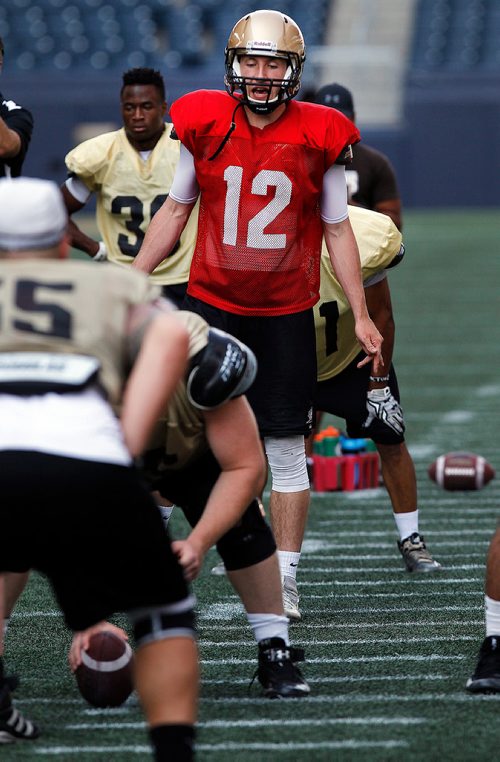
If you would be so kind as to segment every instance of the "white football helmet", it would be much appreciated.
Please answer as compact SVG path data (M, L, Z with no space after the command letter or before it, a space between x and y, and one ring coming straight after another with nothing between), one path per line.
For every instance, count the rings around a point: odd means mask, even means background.
M226 72L224 80L228 93L257 113L271 113L278 105L296 96L300 88L300 81L306 56L303 36L299 27L290 17L278 11L268 10L259 10L248 14L238 21L230 34L225 52L225 62ZM244 55L274 57L285 59L288 65L283 79L262 79L250 78L253 83L258 82L268 88L268 99L264 101L256 101L248 97L246 78L241 75L239 58ZM271 100L271 89L279 86L279 95Z

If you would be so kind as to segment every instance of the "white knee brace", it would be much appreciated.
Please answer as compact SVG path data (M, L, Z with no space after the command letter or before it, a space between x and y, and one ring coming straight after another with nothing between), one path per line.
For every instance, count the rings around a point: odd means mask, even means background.
M264 438L265 449L272 476L272 489L277 492L285 493L302 491L309 488L309 481L307 472L304 437L300 435L285 437L268 437Z

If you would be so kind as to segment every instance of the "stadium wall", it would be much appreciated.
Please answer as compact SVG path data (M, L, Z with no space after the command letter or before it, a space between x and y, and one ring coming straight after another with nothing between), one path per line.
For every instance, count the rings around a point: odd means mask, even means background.
M409 207L494 207L500 205L500 104L497 81L483 87L432 86L424 80L406 90L403 125L392 129L365 129L359 124L365 142L388 154L398 175L404 206ZM119 95L122 77L119 73L114 76L102 75L91 78L60 77L48 79L44 77L5 77L3 92L32 110L35 120L34 136L25 166L25 174L50 178L61 184L65 177L64 155L77 141L77 128L87 123L104 123L109 130L111 123L120 126ZM174 86L167 81L167 96L170 103L182 94L200 86L199 78L194 74L181 79L177 74ZM211 77L204 77L203 87L220 88L223 72L218 72Z

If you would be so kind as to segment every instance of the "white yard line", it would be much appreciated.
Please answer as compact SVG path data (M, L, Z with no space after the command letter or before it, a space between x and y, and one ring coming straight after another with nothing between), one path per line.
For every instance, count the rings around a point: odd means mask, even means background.
M49 756L58 756L63 755L71 759L79 755L92 754L106 755L111 754L148 754L150 759L151 751L151 747L144 745L85 746L50 746L33 748L33 754Z
M494 527L482 529L472 529L457 531L451 528L447 530L432 531L432 538L437 536L450 538L451 534L453 537L453 547L462 542L462 536L492 534ZM374 538L378 537L387 538L387 531L367 530L337 530L333 533L336 539L341 537L352 538L354 533L357 537L361 537ZM318 538L324 540L324 532L320 530L307 532L309 538ZM469 524L476 524L475 519L471 517ZM358 542L354 547L359 546L363 546ZM373 541L370 545L373 549ZM325 522L325 524L335 522Z
M362 718L356 717L334 718L325 718L320 720L310 719L282 719L276 720L266 719L244 720L214 720L196 723L199 728L231 729L236 728L261 728L282 726L293 727L348 725L355 725L359 726L368 725L384 726L389 725L400 725L404 726L421 724L427 722L426 718L410 717L379 717L375 716ZM137 729L146 728L145 722L104 723L77 723L65 725L66 730L94 730Z
M389 561L393 562L397 561L401 562L401 558L397 555L397 551L389 554L343 554L321 553L310 553L302 551L300 569L300 573L308 569L307 562L318 560L324 562L330 561L334 562L341 561L354 561L358 562L371 561ZM456 558L459 559L464 559L464 552L450 553L444 552L441 543L438 551L439 560ZM446 564L445 570L451 569L464 568ZM480 548L476 554L482 558L484 557L484 551ZM338 567L332 566L331 570L336 571ZM406 568L401 570L406 572Z
M406 569L398 567L392 568L368 567L359 566L349 567L318 567L308 566L305 564L301 564L299 572L300 575L307 574L388 574L406 577L408 573ZM476 569L480 569L484 572L485 565L477 563L475 564L469 564L455 565L451 564L446 566L446 572L463 571Z
M307 559L313 551L315 554L321 550L361 550L365 548L373 551L374 547L374 542L337 543L335 541L313 540L305 538L302 552ZM392 550L391 558L397 557L396 539L390 542L377 543L377 547L385 551ZM484 552L484 548L478 546L478 540L465 540L461 538L459 543L460 548L473 546L478 552ZM449 541L439 541L439 550L442 551L449 547L455 549L457 548L457 540ZM486 539L488 543L491 537L491 533ZM462 552L459 556L464 557ZM348 533L349 536L354 533ZM379 556L381 559L385 556ZM323 538L325 533L322 533Z
M387 644L392 643L402 644L440 642L447 642L451 639L449 635L444 636L404 637L399 638L389 634L386 638L350 639L335 639L337 638L319 640L311 639L306 642L308 646L353 645ZM201 649L223 647L231 648L240 647L256 647L256 642L253 640L216 640L210 641L202 638L199 643ZM476 635L462 635L456 634L453 637L454 642L478 641Z
M333 600L345 598L390 598L405 598L418 597L420 600L422 596L422 591L409 591L406 590L397 592L377 593L373 592L367 593L360 593L352 592L348 593L332 592L327 595L322 595L308 594L308 599L320 599L328 600L329 604ZM440 597L448 597L454 593L448 591L432 591L433 598ZM482 591L461 591L461 597L468 596L472 596L477 597L481 595ZM315 583L306 583L300 585L301 588L313 586ZM394 613L403 610L399 606L395 609L389 609ZM426 604L425 611L431 610ZM356 583L364 588L364 583ZM338 611L349 611L349 609L342 609ZM409 610L415 610L414 608Z
M198 744L196 748L200 751L212 752L225 751L259 751L284 752L288 754L294 751L311 751L324 749L333 750L353 750L379 748L384 749L403 748L407 748L411 745L410 742L389 740L385 741L366 741L346 740L344 741L304 742L300 743L289 741L282 743L274 743L270 742L258 743L232 743L232 742L213 744Z
M48 611L36 611L14 612L11 616L12 619L17 618L48 617L62 617L62 612L55 610Z
M362 622L360 623L341 623L329 622L321 624L309 624L301 622L300 627L300 631L304 630L327 629L331 628L342 629L358 629L369 628L370 630L379 628L384 630L388 627L406 627L413 628L417 627L454 626L460 627L467 626L472 626L484 624L484 619L466 620L451 620L447 619L442 621L415 620L395 621L387 621L383 623ZM341 613L395 613L394 608L387 609L380 609L376 607L367 609L343 609ZM224 625L224 631L241 631L245 625ZM221 624L215 625L203 625L203 633L208 630L221 630ZM434 611L448 610L463 611L463 606L457 606L455 607L433 608ZM408 611L414 611L414 608L407 608ZM204 645L203 635L200 643ZM399 606L396 613L401 611ZM425 611L430 611L427 607Z
M289 741L285 743L235 743L231 742L212 744L199 743L195 746L198 752L244 751L250 750L259 751L287 752L287 754L294 751L311 751L324 749L339 750L352 750L377 748L388 749L409 747L411 743L404 741L361 741L348 740L344 741L329 741L313 743L296 743ZM53 756L65 755L72 758L82 754L98 754L103 755L119 753L151 754L151 747L142 745L122 746L68 746L38 747L32 751L38 755Z
M434 681L440 681L453 679L448 675L427 675L429 674L421 675L412 670L411 674L387 675L368 676L364 675L355 676L349 675L330 677L307 677L308 683L313 684L351 684L371 682L397 682L395 681L407 682L411 680ZM225 679L213 679L203 678L203 685L221 685L248 684L248 678L237 678L229 677Z
M345 580L343 581L332 579L321 581L306 581L301 578L299 581L299 587L349 586L376 587L386 585L392 585L397 584L401 581L389 580L363 580L362 582L358 580ZM444 576L444 573L434 573L433 575L425 574L425 578L413 578L407 582L412 585L421 585L430 586L473 584L477 585L478 581L483 580L481 576L450 579ZM406 591L401 593L401 595L406 595ZM332 575L336 572L332 571Z
M466 693L465 688L462 692L450 693L442 692L399 694L383 693L375 694L369 693L344 695L310 696L303 700L309 704L368 704L372 705L377 702L384 703L408 703L417 704L418 702L431 703L442 701L445 705L449 703L467 703L472 706L482 701L500 703L500 694L493 695L479 694L472 696ZM255 705L262 704L262 698L226 697L209 698L201 697L201 703L214 704ZM466 674L463 678L464 685L466 680Z
M467 657L461 654L453 655L429 654L430 655L407 654L403 655L400 654L392 656L374 656L368 655L357 657L333 657L307 658L307 664L331 664L381 662L385 663L407 661L417 662L440 661L452 661L463 660ZM232 657L227 658L209 658L200 660L204 666L224 665L255 664L255 659L251 659ZM345 644L350 644L347 640ZM414 701L417 696L413 696Z

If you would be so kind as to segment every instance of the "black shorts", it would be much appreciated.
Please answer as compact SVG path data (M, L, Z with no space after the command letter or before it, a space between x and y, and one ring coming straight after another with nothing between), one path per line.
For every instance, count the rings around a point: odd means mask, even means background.
M195 526L202 515L212 489L221 472L221 467L211 452L207 452L184 468L177 470L173 469L164 473L160 479L152 482L152 487L181 508L191 526ZM261 562L271 556L276 550L275 541L270 528L260 511L256 498L248 507L239 522L219 539L216 546L225 566L229 571L242 569Z
M36 569L48 577L68 626L74 630L84 629L116 612L160 606L183 600L189 593L180 567L171 551L169 539L157 507L135 469L26 451L2 451L0 457L0 570L17 572Z
M404 436L397 434L394 430L378 419L374 420L368 428L361 426L367 417L366 398L371 370L371 362L361 368L356 367L357 363L367 355L360 353L342 372L330 379L318 383L316 388L315 403L316 409L336 416L345 419L347 432L350 437L367 437L380 444L398 444L404 441ZM395 399L400 400L399 391L396 374L393 366L391 365L388 384Z
M187 282L182 283L167 285L162 286L162 295L172 301L177 308L181 309L184 299L186 295L187 287Z
M246 395L256 417L261 437L283 437L293 435L308 435L312 427L312 405L316 374L316 359L313 309L289 315L257 317L236 315L212 306L187 294L182 308L198 313L211 325L232 334L250 347L255 353L258 363L258 370L256 379Z

